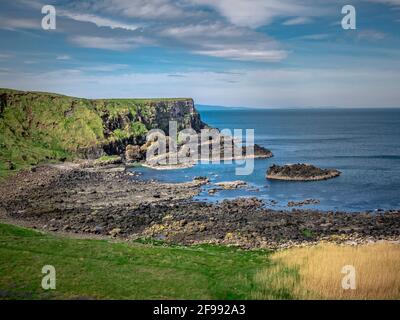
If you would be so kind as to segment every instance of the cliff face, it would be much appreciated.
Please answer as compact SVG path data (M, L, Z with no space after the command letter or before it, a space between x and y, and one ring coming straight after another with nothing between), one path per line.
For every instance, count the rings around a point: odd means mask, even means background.
M126 145L144 143L146 133L152 129L161 129L168 134L169 126L169 121L174 120L178 122L178 130L191 127L197 131L204 127L192 99L101 99L93 100L76 98L48 93L25 92L6 89L0 89L0 171L8 168L7 162L12 162L17 168L38 163L45 160L69 158L74 156L97 157L103 154L120 154L124 152Z
M145 133L152 129L158 129L163 130L168 136L169 130L169 121L177 121L178 131L187 128L192 128L197 131L201 130L205 125L201 120L200 116L195 107L192 99L172 99L158 100L151 99L147 100L96 100L92 101L97 107L101 111L105 137L109 142L102 145L102 149L108 154L120 154L124 152L126 146L131 144L143 144L145 141ZM120 136L119 139L112 139L116 132L124 131L129 126L135 127L136 134L132 135ZM115 114L115 105L117 102L117 114ZM124 104L127 108L122 107Z
M204 126L197 111L194 106L194 103L192 99L181 99L179 100L174 100L151 102L148 106L148 114L140 119L146 126L147 128L158 129L162 129L167 135L169 130L169 121L177 121L178 127L178 131L187 128L192 128L197 131L201 130Z

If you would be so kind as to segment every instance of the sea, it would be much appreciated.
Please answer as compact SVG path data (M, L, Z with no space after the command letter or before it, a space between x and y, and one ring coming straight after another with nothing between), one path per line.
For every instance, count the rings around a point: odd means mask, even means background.
M279 210L290 210L294 207L288 207L288 202L298 202L308 199L317 199L320 203L303 206L304 209L316 209L326 211L345 211L350 212L371 211L378 212L382 210L400 209L400 109L386 109L382 108L370 109L325 108L317 109L280 109L220 108L200 106L199 110L203 121L211 126L221 129L254 129L256 143L272 151L275 157L267 159L255 159L253 173L246 176L237 176L235 170L238 164L199 164L191 168L185 169L160 171L142 167L133 169L140 172L143 179L154 179L159 181L172 183L190 181L197 176L207 176L212 183L225 181L242 180L248 182L249 188L220 191L213 195L207 194L212 185L205 186L199 196L194 200L215 202L240 197L257 197L263 199L267 207ZM323 168L335 168L342 172L340 177L324 181L307 182L273 181L266 179L266 172L272 164L292 164L295 163L307 163Z

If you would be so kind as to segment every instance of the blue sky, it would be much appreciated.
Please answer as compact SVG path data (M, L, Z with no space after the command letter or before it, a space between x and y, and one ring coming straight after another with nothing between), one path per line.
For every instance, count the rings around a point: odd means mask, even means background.
M115 0L65 1L15 0L0 2L0 87L56 92L76 96L92 98L161 97L193 97L198 104L263 107L320 107L327 106L350 107L400 107L400 0L356 0L352 1L314 0ZM57 30L41 29L42 7L48 4L54 5L57 12ZM340 23L343 16L341 10L346 3L356 7L357 30L344 30Z

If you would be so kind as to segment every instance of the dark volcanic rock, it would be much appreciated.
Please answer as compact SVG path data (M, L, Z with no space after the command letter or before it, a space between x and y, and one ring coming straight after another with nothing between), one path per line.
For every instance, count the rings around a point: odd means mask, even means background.
M273 153L269 150L257 144L255 144L254 147L254 156L257 158L268 158L273 157Z
M282 180L299 181L309 181L324 180L336 177L342 173L340 171L333 169L324 169L318 168L312 165L306 164L292 164L282 166L274 165L270 167L267 173L267 178L270 179Z
M307 200L299 201L289 201L287 205L288 207L292 207L308 205L313 204L318 204L321 202L317 199L305 199Z

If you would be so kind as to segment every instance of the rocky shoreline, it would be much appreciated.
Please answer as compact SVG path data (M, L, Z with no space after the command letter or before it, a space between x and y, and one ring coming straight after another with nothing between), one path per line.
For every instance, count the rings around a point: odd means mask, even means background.
M46 231L89 237L109 237L127 240L147 238L178 244L186 244L209 243L239 246L246 249L257 248L281 248L314 244L323 241L356 244L372 242L383 240L400 242L400 211L396 210L374 213L323 212L301 209L279 211L266 208L261 200L254 198L247 198L225 201L215 204L192 201L192 197L199 194L202 185L208 183L207 179L196 179L190 182L175 184L162 183L155 181L144 181L137 178L137 173L128 171L123 165L93 166L93 162L86 161L79 163L67 163L56 165L46 165L19 172L0 184L0 221L28 226Z

